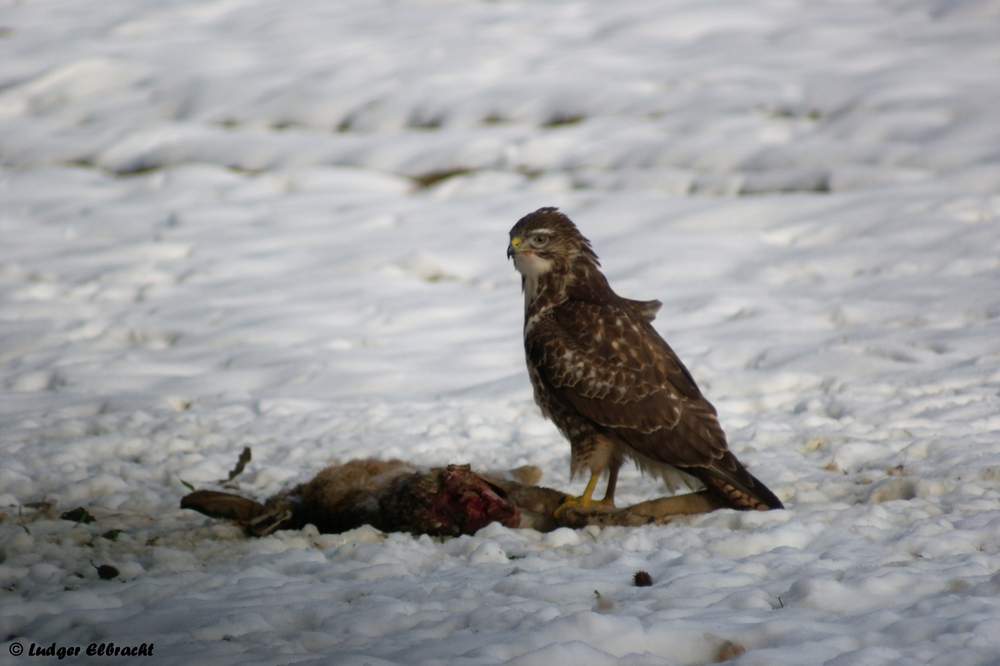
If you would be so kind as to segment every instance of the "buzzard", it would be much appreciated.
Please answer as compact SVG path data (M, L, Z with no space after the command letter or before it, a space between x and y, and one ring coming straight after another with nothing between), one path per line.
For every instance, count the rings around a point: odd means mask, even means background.
M636 301L617 296L600 270L597 255L571 220L555 208L541 208L518 221L511 231L507 253L521 275L525 307L524 338L527 366L537 405L571 443L571 475L587 469L592 473L583 495L569 503L612 506L618 471L625 459L633 460L640 468L666 478L676 469L697 478L727 506L737 509L783 509L781 501L730 453L714 407L704 398L688 370L651 324L662 303L658 301ZM609 476L605 499L595 502L592 497L597 481L605 470Z

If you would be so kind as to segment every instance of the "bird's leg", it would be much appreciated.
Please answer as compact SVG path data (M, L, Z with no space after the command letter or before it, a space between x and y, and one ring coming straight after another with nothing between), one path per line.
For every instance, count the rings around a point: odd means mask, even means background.
M620 464L612 463L609 468L609 478L604 498L596 503L606 507L614 507L614 494L615 492Z
M598 480L600 476L600 471L592 472L587 485L582 495L578 498L576 498L577 502L580 506L588 506L593 502L592 497L594 491Z
M622 463L621 459L615 455L616 442L605 434L594 432L585 437L571 441L571 449L574 463L571 467L571 471L581 468L589 468L591 476L582 494L578 497L568 496L564 502L553 514L557 521L570 507L583 508L595 505L599 507L614 507L613 499L618 476L618 471ZM609 472L607 491L603 499L598 501L592 499L595 488L605 469Z
M567 496L566 500L555 511L553 515L558 519L569 507L587 507L591 506L614 507L614 492L616 486L619 466L612 464L609 469L609 479L607 488L604 498L598 501L593 500L592 496L603 469L591 470L591 476L586 487L579 497Z
M579 497L567 495L563 503L554 511L553 515L558 521L566 510L572 507L585 507L589 506L593 503L592 496L598 480L600 476L600 471L592 471L591 476L583 493Z

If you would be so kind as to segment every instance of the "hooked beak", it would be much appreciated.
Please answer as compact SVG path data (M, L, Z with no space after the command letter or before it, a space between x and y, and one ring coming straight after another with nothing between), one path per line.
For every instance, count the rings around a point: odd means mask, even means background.
M508 246L507 251L507 258L509 259L513 258L516 254L520 252L519 247L521 240L519 236L514 236L511 240Z

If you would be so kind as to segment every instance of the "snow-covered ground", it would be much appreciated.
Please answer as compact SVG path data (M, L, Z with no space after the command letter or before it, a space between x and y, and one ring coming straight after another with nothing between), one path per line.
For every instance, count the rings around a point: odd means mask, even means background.
M17 664L11 645L156 644L151 662L177 664L703 664L732 658L741 665L1000 664L1000 13L994 0L517 2L70 1L0 2L0 562L0 662ZM591 239L618 293L665 303L656 323L717 407L734 451L785 503L788 510L749 514L721 511L656 528L534 532L499 527L448 541L362 529L342 536L290 531L250 542L235 528L177 508L187 486L216 488L246 445L255 457L234 485L257 499L309 478L330 461L371 456L499 469L538 464L548 485L580 491L568 477L569 447L533 404L523 361L520 281L505 257L508 230L519 217L543 205L559 205ZM666 492L631 469L620 483L619 500L628 504ZM87 525L58 518L80 505L98 520ZM119 577L102 581L91 564L116 566ZM631 585L637 570L651 573L653 587Z

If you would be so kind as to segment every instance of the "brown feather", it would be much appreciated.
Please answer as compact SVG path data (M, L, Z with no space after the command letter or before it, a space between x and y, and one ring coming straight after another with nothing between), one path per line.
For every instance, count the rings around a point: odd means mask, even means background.
M537 404L571 442L573 472L582 467L617 469L621 455L678 468L700 479L706 487L733 508L782 508L781 502L741 465L729 449L714 407L704 398L686 367L650 323L661 306L660 301L637 301L617 296L601 272L597 256L573 223L554 208L544 208L521 219L511 231L513 254L528 254L517 270L538 270L532 277L534 292L526 295L524 343ZM613 442L614 453L608 453L606 441Z

